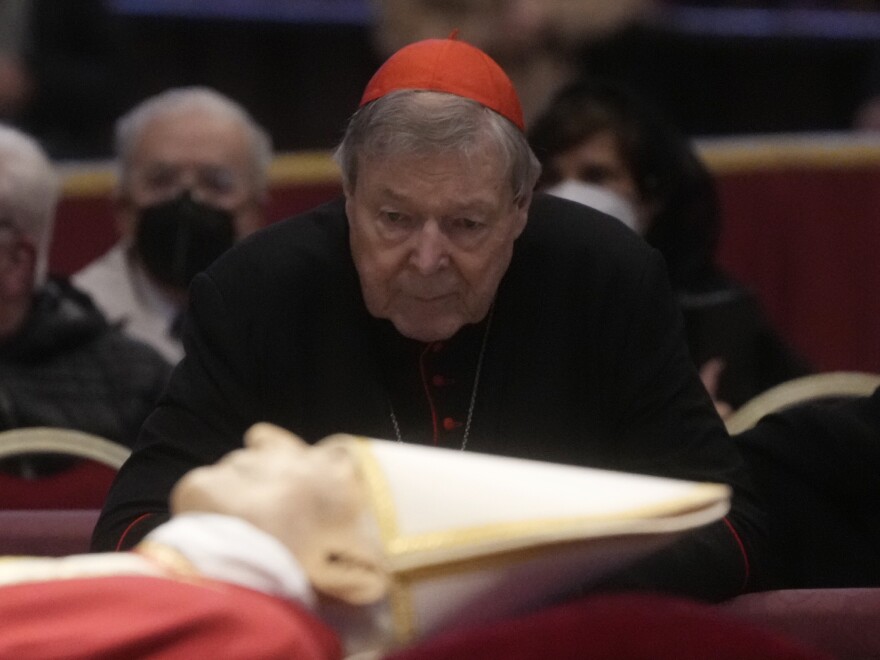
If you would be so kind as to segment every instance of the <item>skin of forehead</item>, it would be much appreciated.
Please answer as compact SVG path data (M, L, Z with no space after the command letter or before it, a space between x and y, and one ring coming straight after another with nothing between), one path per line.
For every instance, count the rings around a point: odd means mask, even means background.
M200 109L193 109L155 118L147 124L135 143L132 153L131 164L134 168L159 163L191 166L208 165L232 168L244 173L249 170L251 157L247 131L240 121Z
M350 437L340 434L329 437L314 445L310 445L294 434L279 427L265 423L257 423L246 432L244 446L213 464L199 469L203 471L225 471L229 462L235 463L246 455L249 461L256 460L268 469L264 476L270 475L276 477L286 472L287 468L293 468L293 472L302 473L310 477L314 468L323 468L338 466L351 469L355 478L351 483L358 483L359 475L357 459L347 446ZM254 477L251 473L245 473L246 480ZM257 485L266 485L262 480ZM316 482L318 487L322 486L321 482Z
M366 196L381 195L416 205L427 211L434 209L442 210L445 205L463 209L470 207L488 210L504 206L504 195L510 191L503 186L507 183L497 159L485 159L483 152L475 154L472 158L453 152L443 152L432 156L403 153L386 155L382 157L365 157L363 161L363 172L354 191ZM463 183L467 187L446 199L436 199L415 194L425 188L431 188L436 183L447 188L449 183L454 184L465 175ZM402 171L408 176L401 179L388 172Z

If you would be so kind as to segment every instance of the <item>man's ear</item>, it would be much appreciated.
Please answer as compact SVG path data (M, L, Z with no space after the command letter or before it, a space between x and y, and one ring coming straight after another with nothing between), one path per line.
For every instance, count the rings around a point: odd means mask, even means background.
M330 534L322 534L320 538L314 539L307 557L300 558L314 589L321 594L352 605L360 606L373 604L384 598L388 590L388 575L385 569L378 549L363 546L363 540L345 534L342 538L335 538Z
M352 195L347 191L344 192L345 198L345 211L347 219L350 224L354 215L354 203Z
M136 230L137 220L137 211L134 204L126 193L121 188L117 187L112 191L111 200L118 238L122 239L129 242L133 240Z
M525 228L528 218L528 214L532 198L532 193L530 192L522 198L516 201L516 207L514 223L514 238L518 238L519 236Z

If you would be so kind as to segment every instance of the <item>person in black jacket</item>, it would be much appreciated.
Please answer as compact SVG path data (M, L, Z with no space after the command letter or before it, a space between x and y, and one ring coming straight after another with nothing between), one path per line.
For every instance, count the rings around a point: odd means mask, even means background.
M543 166L540 188L552 186L567 180L596 185L618 194L636 210L635 228L665 259L672 286L684 314L688 344L694 360L722 412L737 408L769 387L810 372L811 368L770 325L754 293L746 289L720 267L715 257L722 223L714 178L686 138L655 106L625 86L611 81L584 79L563 89L530 128L529 140Z
M170 374L170 367L158 354L144 344L125 338L119 329L110 325L85 294L46 274L48 250L58 191L58 181L45 155L36 142L18 130L0 125L0 429L42 426L77 429L132 446L142 423L154 406ZM24 463L10 459L4 464L11 472L20 472ZM48 470L57 462L37 461Z
M260 231L233 248L194 280L183 334L186 351L159 406L145 424L134 453L117 477L93 536L94 549L129 548L168 516L167 497L172 484L188 469L212 462L239 446L246 427L263 420L291 430L310 442L340 432L548 461L727 483L735 490L730 516L665 551L662 567L647 572L638 585L715 599L730 596L760 580L763 519L740 460L689 358L678 308L672 296L661 256L618 222L575 203L531 193L540 169L525 139L521 109L509 78L483 52L458 40L419 41L393 55L373 77L335 155L343 173L344 198ZM436 483L437 497L456 497L455 483Z
M880 470L880 391L879 387L871 396L815 401L794 406L760 420L756 426L735 436L749 467L755 483L765 498L772 521L775 588L821 588L880 587L880 566L876 560L880 552L880 510L877 506L877 475Z

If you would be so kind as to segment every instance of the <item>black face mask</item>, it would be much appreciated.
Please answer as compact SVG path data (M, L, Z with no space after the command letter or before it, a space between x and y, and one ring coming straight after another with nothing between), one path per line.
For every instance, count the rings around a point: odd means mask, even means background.
M139 214L135 242L135 249L149 273L158 281L164 285L185 290L195 275L206 268L234 244L234 216L229 212L203 204L193 199L191 193L187 191L177 197L143 209Z

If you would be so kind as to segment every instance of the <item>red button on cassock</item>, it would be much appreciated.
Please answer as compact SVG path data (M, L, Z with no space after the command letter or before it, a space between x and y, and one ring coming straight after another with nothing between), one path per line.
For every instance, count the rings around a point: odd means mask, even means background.
M449 431L453 430L461 425L460 422L458 422L451 417L447 417L443 419L443 426L444 430Z

